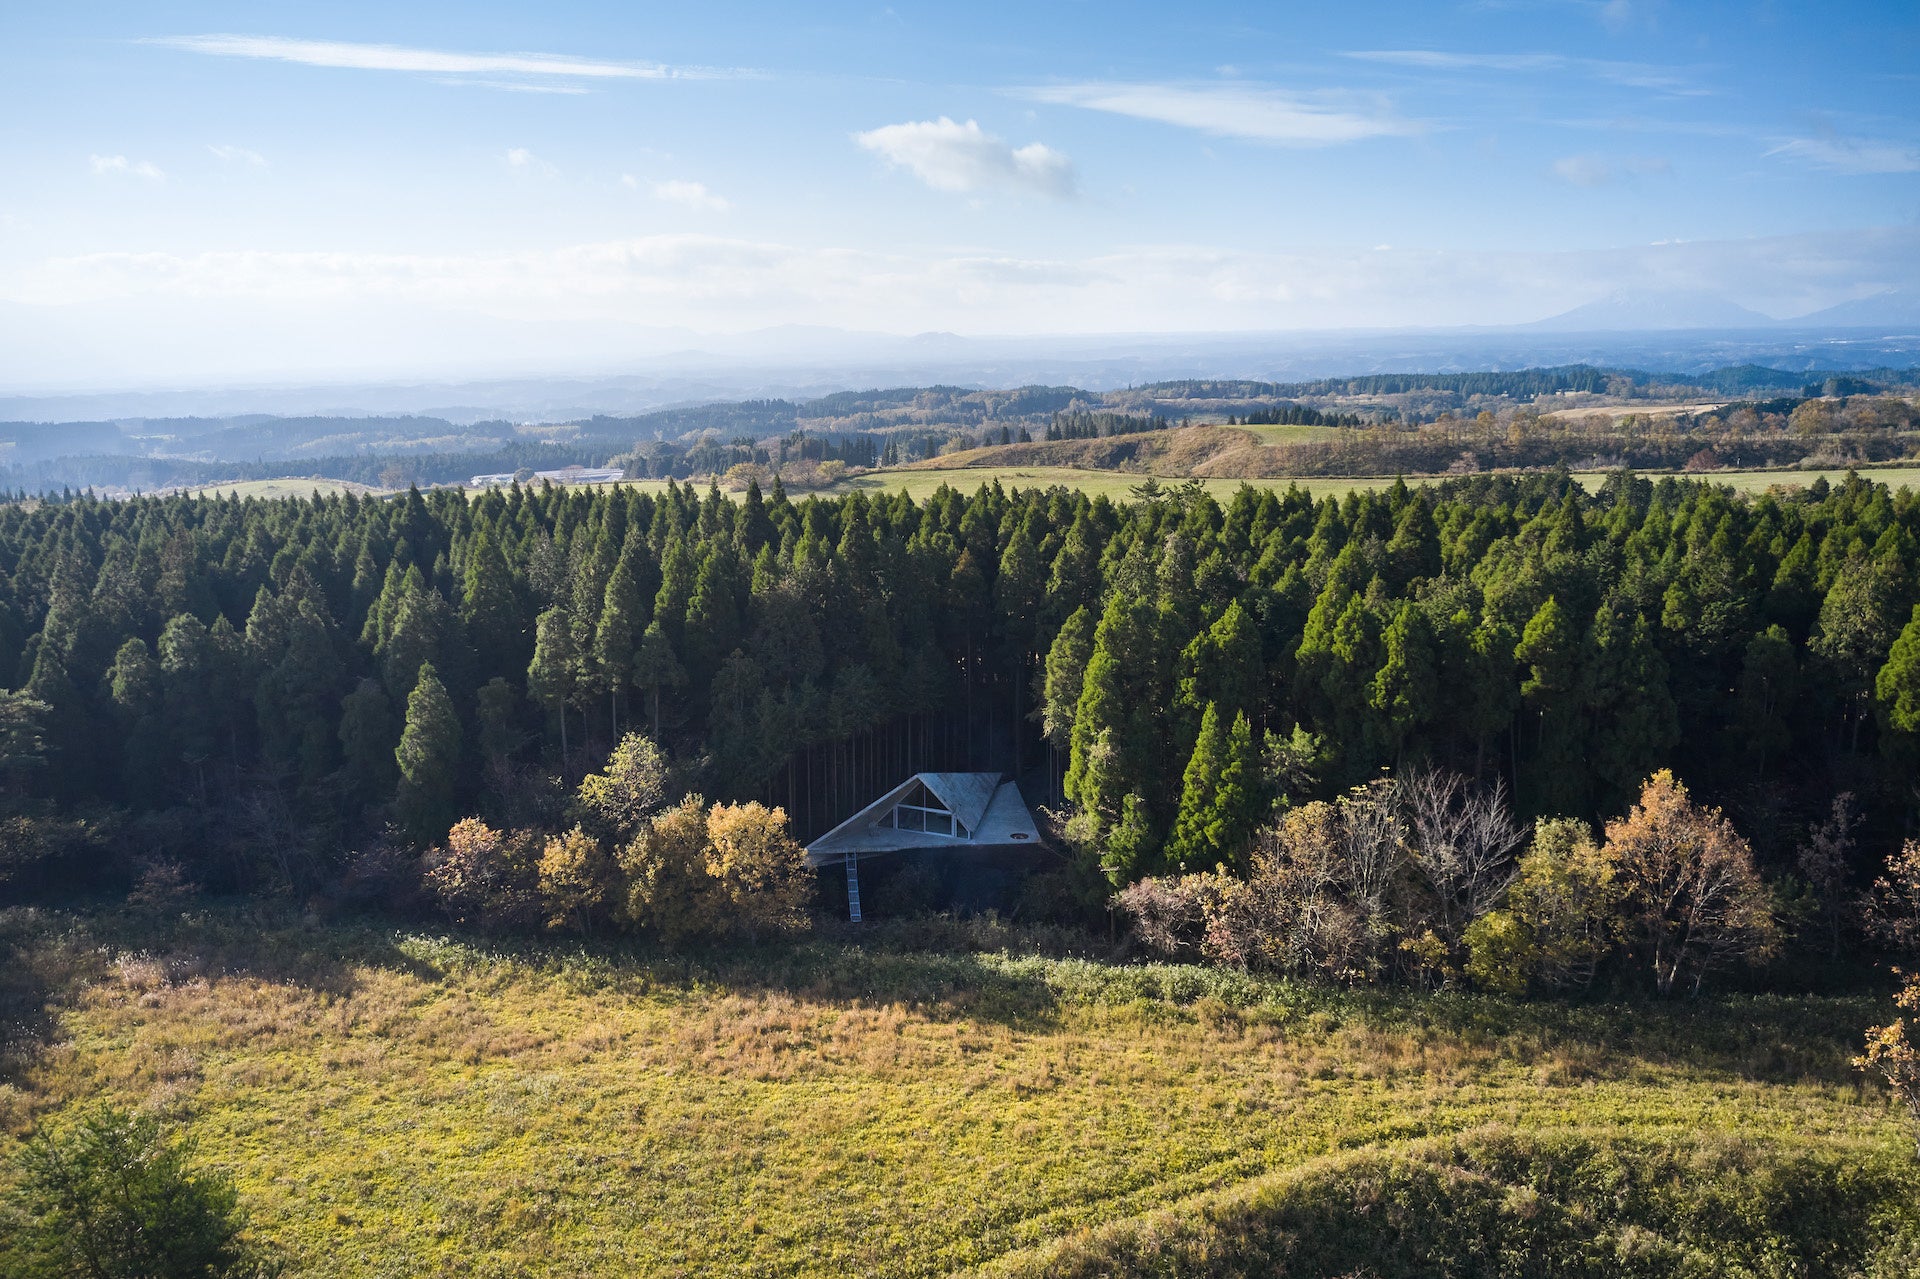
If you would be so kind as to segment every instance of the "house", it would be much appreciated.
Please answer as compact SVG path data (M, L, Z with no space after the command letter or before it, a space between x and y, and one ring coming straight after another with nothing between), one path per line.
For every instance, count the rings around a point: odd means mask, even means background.
M1036 824L1015 783L998 773L917 773L808 845L805 859L811 867L846 865L850 918L861 920L858 863L862 857L914 852L976 856L1041 846Z

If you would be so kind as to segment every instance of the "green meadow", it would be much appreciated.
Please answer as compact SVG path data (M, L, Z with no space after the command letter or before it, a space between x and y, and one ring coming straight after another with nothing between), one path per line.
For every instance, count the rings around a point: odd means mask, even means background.
M1863 1027L1887 1010L1876 998L1711 997L1686 1003L1522 1003L1468 995L1355 994L1198 967L1107 963L987 922L882 926L754 949L676 954L613 947L512 945L227 907L163 920L13 912L50 1009L43 1039L0 1088L8 1144L39 1115L81 1098L157 1108L189 1125L203 1159L233 1173L258 1233L282 1249L295 1273L327 1276L1153 1274L1413 1274L1447 1256L1449 1274L1862 1274L1899 1252L1920 1188L1907 1119L1848 1065Z

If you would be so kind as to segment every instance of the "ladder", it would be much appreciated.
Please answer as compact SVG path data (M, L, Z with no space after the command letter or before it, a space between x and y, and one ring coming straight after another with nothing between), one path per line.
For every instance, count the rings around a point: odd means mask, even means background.
M862 921L862 914L856 853L850 852L845 855L850 922L858 922Z

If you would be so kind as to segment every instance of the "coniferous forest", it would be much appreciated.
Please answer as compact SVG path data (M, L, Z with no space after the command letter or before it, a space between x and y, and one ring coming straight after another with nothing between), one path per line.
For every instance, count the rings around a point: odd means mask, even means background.
M1726 813L1788 893L1857 893L1910 832L1920 796L1920 500L1859 479L1760 496L1620 473L1591 494L1563 475L1475 478L1329 498L1243 488L1224 507L1197 487L1145 486L1127 503L1061 490L790 500L782 492L528 488L283 501L189 498L17 502L0 510L0 671L12 672L5 708L6 891L124 887L158 867L192 885L224 892L350 896L370 865L438 845L463 814L511 827L561 822L566 791L634 730L659 743L681 790L784 809L801 840L823 831L914 770L1001 770L1057 815L1057 843L1112 885L1217 868L1242 871L1268 817L1391 776L1444 775L1499 792L1518 818L1608 819L1663 767ZM1810 886L1795 852L1840 792L1852 797L1843 868Z

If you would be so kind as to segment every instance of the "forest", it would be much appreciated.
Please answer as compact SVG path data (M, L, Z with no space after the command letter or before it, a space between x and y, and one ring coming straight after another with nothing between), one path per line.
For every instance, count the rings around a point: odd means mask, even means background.
M12 672L0 732L7 824L0 865L7 895L132 885L156 874L217 891L344 898L390 892L386 876L467 816L502 830L565 825L570 793L626 739L660 751L655 789L783 810L801 840L818 834L912 771L961 768L1005 771L1058 816L1064 888L1032 910L1070 922L1098 917L1110 888L1217 867L1246 875L1268 826L1316 801L1337 800L1347 818L1378 780L1442 776L1508 797L1513 818L1600 823L1627 812L1656 771L1671 768L1696 800L1723 808L1794 911L1834 911L1873 881L1913 828L1920 791L1920 500L1861 479L1747 498L1709 484L1620 474L1591 494L1564 475L1479 477L1330 498L1244 488L1223 506L1194 486L1144 486L1125 504L1060 489L790 500L784 492L536 488L279 501L196 498L21 500L0 508L0 671ZM1846 794L1839 866L1812 883L1796 850Z

